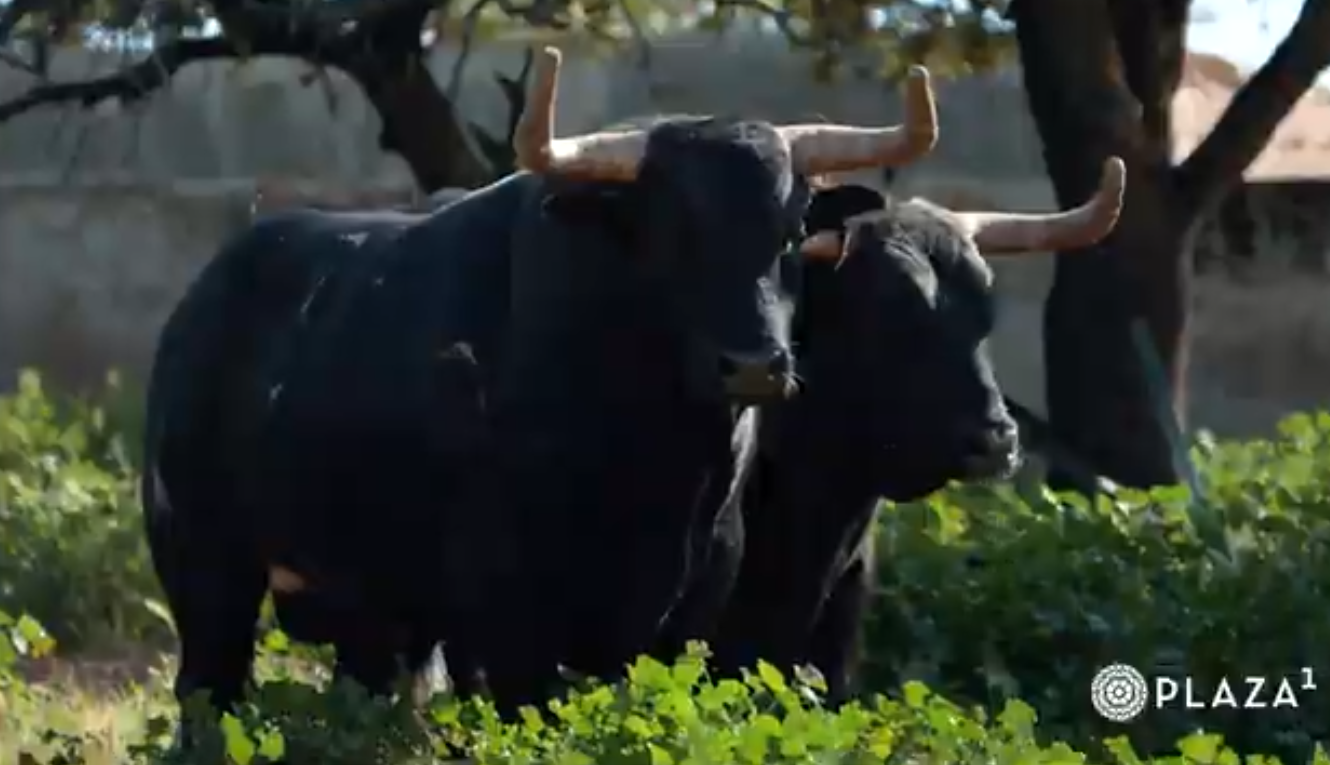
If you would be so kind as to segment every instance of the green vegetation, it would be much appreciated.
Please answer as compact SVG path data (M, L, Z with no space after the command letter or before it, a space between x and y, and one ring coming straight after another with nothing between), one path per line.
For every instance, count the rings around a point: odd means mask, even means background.
M815 672L786 677L764 664L743 681L719 681L707 675L703 646L671 667L643 658L620 686L590 684L517 725L501 725L485 702L462 704L441 693L422 706L368 699L352 687L329 687L319 652L295 652L278 630L267 631L262 648L261 686L250 704L207 737L204 762L383 763L426 762L464 754L479 762L668 765L688 763L963 763L1188 762L1221 765L1268 762L1330 764L1316 744L1330 739L1330 689L1302 691L1300 668L1330 685L1330 559L1330 414L1292 417L1270 442L1204 444L1196 449L1208 498L1197 504L1181 491L1109 492L1093 503L1000 487L956 487L924 502L887 508L881 523L880 590L868 642L868 697L834 713L820 706ZM0 404L0 763L171 762L169 668L151 652L169 653L170 628L140 535L133 446L140 416L114 377L102 393L84 400L53 400L28 373ZM1100 719L1089 705L1088 685L1100 666L1125 662L1149 674L1193 678L1196 698L1211 699L1221 678L1230 680L1239 706L1248 700L1244 676L1289 677L1298 708L1188 709L1179 700L1123 726ZM119 657L125 677L97 678L106 656ZM1259 697L1269 705L1277 692L1272 682Z

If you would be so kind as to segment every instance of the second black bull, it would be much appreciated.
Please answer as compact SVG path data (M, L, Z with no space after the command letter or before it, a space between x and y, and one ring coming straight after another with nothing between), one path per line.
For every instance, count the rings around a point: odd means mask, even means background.
M806 268L793 337L803 389L798 398L762 407L761 448L743 499L744 544L741 575L718 630L710 636L717 662L726 669L752 666L760 658L784 667L810 663L824 672L833 702L848 697L858 665L860 636L874 582L873 518L882 498L903 502L923 497L949 482L1006 478L1020 461L1020 437L996 380L986 341L996 322L992 272L984 258L1089 247L1111 232L1121 211L1126 169L1119 158L1106 161L1098 194L1075 211L1043 215L951 211L920 199L892 200L862 186L841 186L817 194L806 221L812 236L804 245Z

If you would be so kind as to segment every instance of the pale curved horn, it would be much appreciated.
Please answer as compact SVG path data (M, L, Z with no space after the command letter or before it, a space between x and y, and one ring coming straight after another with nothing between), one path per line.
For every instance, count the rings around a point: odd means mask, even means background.
M983 255L1008 255L1085 248L1098 243L1114 229L1121 213L1125 183L1125 164L1117 156L1105 160L1099 188L1092 199L1073 210L1048 214L1027 214L992 212L947 212ZM844 222L845 234L835 231L819 231L806 238L801 247L802 254L810 259L838 260L845 255L859 226L872 223L891 214L880 211L871 211L852 216Z
M553 127L561 54L557 48L546 47L535 54L534 71L525 106L514 133L514 150L519 167L532 172L565 175L592 180L633 180L645 151L646 135L641 131L591 133L575 137L555 139Z
M938 133L936 106L927 68L912 65L907 76L905 98L905 121L903 125L883 128L871 128L832 124L808 124L781 126L778 130L791 147L792 163L797 172L807 175L854 171L867 168L900 166L916 160L930 152L936 144Z
M982 254L995 255L1078 249L1094 245L1108 235L1116 225L1122 209L1126 170L1124 162L1119 157L1110 157L1104 162L1099 189L1089 201L1075 209L1053 214L1023 214L992 212L975 212L953 213Z

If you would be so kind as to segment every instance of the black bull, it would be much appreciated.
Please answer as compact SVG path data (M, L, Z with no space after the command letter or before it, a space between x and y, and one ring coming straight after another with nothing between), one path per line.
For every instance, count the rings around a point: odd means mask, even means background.
M761 374L748 374L736 360L745 399L782 392L787 383L784 327L751 328L752 347L707 357L652 281L631 274L640 264L601 247L593 230L551 235L552 217L515 236L541 245L531 257L501 257L484 237L506 240L522 207L542 205L544 180L521 175L422 221L402 216L291 214L261 222L212 262L163 331L150 390L148 444L153 466L144 487L150 547L183 641L178 693L208 690L218 702L234 700L248 671L256 610L272 569L297 577L340 609L377 623L403 625L402 634L531 660L529 668L484 661L495 695L525 700L541 693L537 667L555 667L555 656L537 659L532 635L563 651L560 625L585 624L610 656L647 639L677 596L687 552L650 541L688 537L694 513L718 512L694 487L730 485L726 461L734 421L724 387L727 357L761 359ZM339 668L371 687L382 687L396 668L372 630L339 641ZM781 301L773 251L770 268L756 271L769 291L755 304L779 317ZM594 601L633 603L642 613L596 624ZM472 246L457 246L449 236L459 224ZM598 593L596 597L553 599L558 592ZM612 294L597 283L602 277L626 288ZM574 275L575 260L598 273ZM419 646L388 645L414 654Z
M983 258L1092 245L1113 229L1121 208L1125 176L1121 160L1110 159L1096 197L1074 211L1044 216L953 212L921 200L893 201L863 187L844 186L817 195L806 219L816 241L805 245L805 253L824 253L806 268L794 334L802 392L796 399L763 406L761 449L743 498L744 543L741 574L710 642L723 668L750 666L760 658L785 666L811 663L825 674L832 701L842 701L851 691L874 574L873 519L881 498L904 502L925 496L951 481L1005 477L1018 464L1018 431L996 382L986 342L996 320L991 271Z
M338 635L339 669L373 688L386 687L401 652L415 665L437 639L484 666L493 692L508 705L542 697L558 661L603 674L650 642L699 568L709 571L711 542L694 529L721 529L720 550L751 452L751 416L738 419L733 404L779 399L793 387L787 334L792 301L782 280L782 253L799 244L809 190L803 174L903 161L931 147L935 131L926 77L912 84L927 125L882 130L701 119L667 121L648 130L553 140L549 126L558 56L548 54L517 139L518 156L536 175L518 175L430 215L292 213L262 221L222 250L191 288L161 333L149 393L144 506L150 547L183 643L176 695L207 691L218 705L236 701L249 674L258 604L265 589L301 586L341 611L401 630L352 630ZM699 626L715 619L694 609Z

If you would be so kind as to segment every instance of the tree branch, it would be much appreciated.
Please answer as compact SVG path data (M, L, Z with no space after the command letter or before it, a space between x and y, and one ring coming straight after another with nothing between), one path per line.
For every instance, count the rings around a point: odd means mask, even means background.
M1261 153L1277 126L1314 83L1317 76L1330 62L1330 3L1323 0L1305 0L1296 23L1268 60L1239 90L1205 139L1173 173L1180 194L1193 210L1204 209L1219 199Z
M143 60L116 73L83 81L45 83L36 85L20 96L0 104L0 123L39 106L77 101L82 107L90 107L105 99L117 98L124 102L133 101L143 97L166 84L178 69L191 61L233 57L239 55L235 45L223 38L181 39L161 47Z
M798 46L807 46L810 41L807 35L798 31L794 27L795 16L788 8L771 5L763 0L717 0L714 5L717 11L725 7L751 11L771 18L779 30L791 45Z
M468 123L470 135L496 175L507 175L517 170L513 146L518 124L524 111L527 86L534 62L534 52L530 48L525 53L522 67L515 79L496 72L494 77L508 106L508 117L504 133L497 138L489 134L484 128L472 121Z
M0 123L39 106L75 102L86 108L112 97L126 103L140 100L168 83L177 71L187 64L196 61L238 58L253 55L283 55L306 59L316 64L325 63L340 67L340 59L323 49L316 30L295 28L283 30L284 34L260 35L237 40L226 37L198 38L179 38L158 47L144 59L115 73L86 80L70 82L47 82L36 85L20 96L0 104Z
M461 49L452 68L448 84L445 89L445 95L451 100L456 101L460 93L462 77L470 57L480 16L486 8L492 4L495 0L478 0L467 10L462 19L461 42Z
M435 7L449 0L341 0L334 2L273 3L260 0L216 0L213 5L219 16L230 15L270 27L315 26L329 33L338 34L346 32L349 25L373 24L384 18L404 14L419 13L422 17Z

